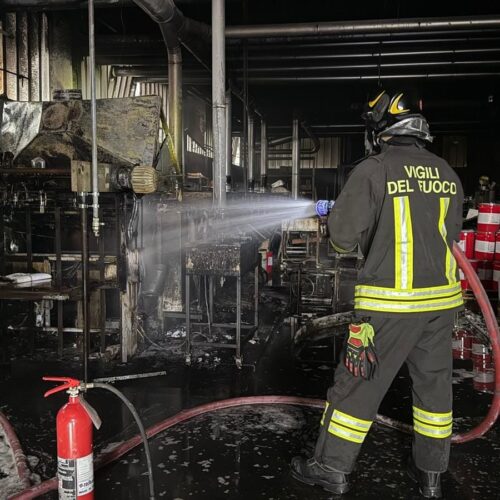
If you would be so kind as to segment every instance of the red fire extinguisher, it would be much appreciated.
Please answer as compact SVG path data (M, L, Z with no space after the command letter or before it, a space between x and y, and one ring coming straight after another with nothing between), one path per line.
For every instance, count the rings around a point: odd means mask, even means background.
M82 384L79 380L63 377L42 377L46 381L64 382L62 384L46 392L45 397L64 390L69 394L69 400L59 411L56 418L57 438L57 450L58 464L57 469L59 500L94 500L93 445L93 432L92 425L99 429L102 422L96 412L82 396Z
M268 281L272 279L273 263L273 252L271 251L267 251L266 254L266 264L265 269L267 274L268 280Z

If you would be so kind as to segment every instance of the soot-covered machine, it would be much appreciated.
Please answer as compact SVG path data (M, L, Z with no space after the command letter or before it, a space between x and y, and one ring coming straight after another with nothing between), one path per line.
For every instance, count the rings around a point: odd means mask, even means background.
M352 318L354 289L358 274L363 262L362 256L357 252L338 254L329 243L327 224L327 213L319 214L309 217L283 221L281 228L280 265L283 280L288 284L290 293L290 322L293 347L296 355L300 357L304 348L313 346L318 342L323 342L325 338L341 336L345 333L346 326Z
M142 196L157 192L159 179L155 166L158 156L161 101L156 96L97 100L97 142L98 216L91 227L87 214L92 186L91 101L71 98L75 93L65 92L62 100L47 102L0 102L0 236L2 240L0 262L0 318L0 337L5 345L14 334L30 350L44 338L62 356L68 346L81 345L85 361L90 351L99 351L104 354L111 344L121 346L121 356L125 362L137 347L136 325L140 281ZM6 356L7 346L1 350Z

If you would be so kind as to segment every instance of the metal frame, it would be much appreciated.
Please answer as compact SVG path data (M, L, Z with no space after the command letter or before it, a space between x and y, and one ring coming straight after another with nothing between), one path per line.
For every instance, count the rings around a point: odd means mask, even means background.
M9 256L5 256L5 235L4 208L0 209L0 234L3 241L0 263L0 274L5 274L5 261L26 263L27 272L31 272L33 268L33 262L40 258L47 258L55 263L54 285L49 288L40 286L25 288L19 288L12 286L0 287L0 311L2 311L4 301L20 301L33 302L47 300L57 302L56 321L56 328L35 328L34 323L34 314L32 306L28 312L31 326L21 329L30 332L30 352L34 351L36 331L57 331L57 355L60 360L63 354L65 332L82 333L83 340L86 348L82 354L82 360L85 364L85 353L90 345L90 334L96 331L100 334L100 351L104 353L106 334L106 290L119 288L119 283L105 283L105 268L110 256L105 254L104 237L100 237L98 252L90 255L87 248L84 258L75 254L74 260L95 264L100 272L100 283L96 285L100 289L101 311L99 330L87 328L79 329L64 327L64 301L84 301L83 282L75 286L68 286L63 282L62 261L71 258L71 254L65 254L62 250L62 224L61 219L64 209L57 203L53 210L54 222L54 253L41 254L33 252L32 243L32 207L25 207L26 237L26 253ZM117 273L120 274L120 218L119 212L115 218L115 229L118 235L116 249L116 256ZM80 220L82 237L88 237L88 231L84 231L83 221L88 218L82 214L87 211L81 207ZM6 330L2 323L0 327L0 345L6 347ZM95 285L87 280L86 287L95 289ZM74 209L69 210L74 213Z
M209 277L209 309L207 312L207 322L191 322L190 300L191 278L192 274L186 274L185 281L186 325L186 349L185 353L187 365L191 364L192 347L196 346L201 347L212 347L230 349L234 349L236 366L241 370L243 363L241 352L242 342L242 330L250 330L249 334L243 340L243 344L250 339L250 334L254 333L258 328L259 320L258 308L259 296L259 263L254 268L254 325L242 324L241 295L242 275L236 275L236 314L235 323L217 323L213 322L213 314L214 310L213 303L214 296L213 291L213 275ZM193 341L192 326L226 329L235 329L235 343L200 342ZM197 273L196 276L208 276L205 274Z

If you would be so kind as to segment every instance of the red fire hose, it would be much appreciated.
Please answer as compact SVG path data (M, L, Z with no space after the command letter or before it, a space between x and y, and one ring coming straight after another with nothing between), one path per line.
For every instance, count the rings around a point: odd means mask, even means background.
M489 334L493 351L495 367L495 390L491 406L485 418L478 426L463 434L455 434L452 438L452 443L464 443L484 435L495 423L500 412L500 334L498 324L494 313L485 291L477 275L458 245L454 243L453 252L459 266L463 271L469 282L483 314ZM182 411L154 425L147 430L147 436L150 438L176 425L206 413L217 410L246 405L265 404L283 404L324 408L324 400L286 396L255 396L236 398L213 402ZM140 435L136 435L107 453L100 455L94 463L97 470L117 460L142 443ZM10 500L28 500L57 489L57 478L53 478L40 484L27 489L11 497ZM412 426L384 416L377 415L376 422L407 433L412 433Z
M12 451L19 480L21 485L26 488L29 488L30 484L30 473L26 462L26 458L16 434L5 415L0 410L0 426L3 430L7 441Z
M461 268L469 282L476 299L481 309L489 335L493 353L495 372L495 388L492 402L489 410L483 421L477 426L471 430L463 434L454 435L452 438L452 443L464 443L477 438L485 434L495 423L498 418L500 411L500 335L499 326L487 295L482 284L473 268L467 258L458 245L454 242L453 253L460 268Z

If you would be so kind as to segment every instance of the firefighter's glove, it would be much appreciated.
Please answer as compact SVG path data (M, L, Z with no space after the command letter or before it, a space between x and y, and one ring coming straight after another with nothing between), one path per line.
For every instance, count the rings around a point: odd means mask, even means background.
M364 322L362 323L349 325L349 336L346 343L345 354L345 358L344 362L346 367L352 375L356 377L360 376L368 380L373 377L378 362L374 347L374 337L375 333L371 324Z

